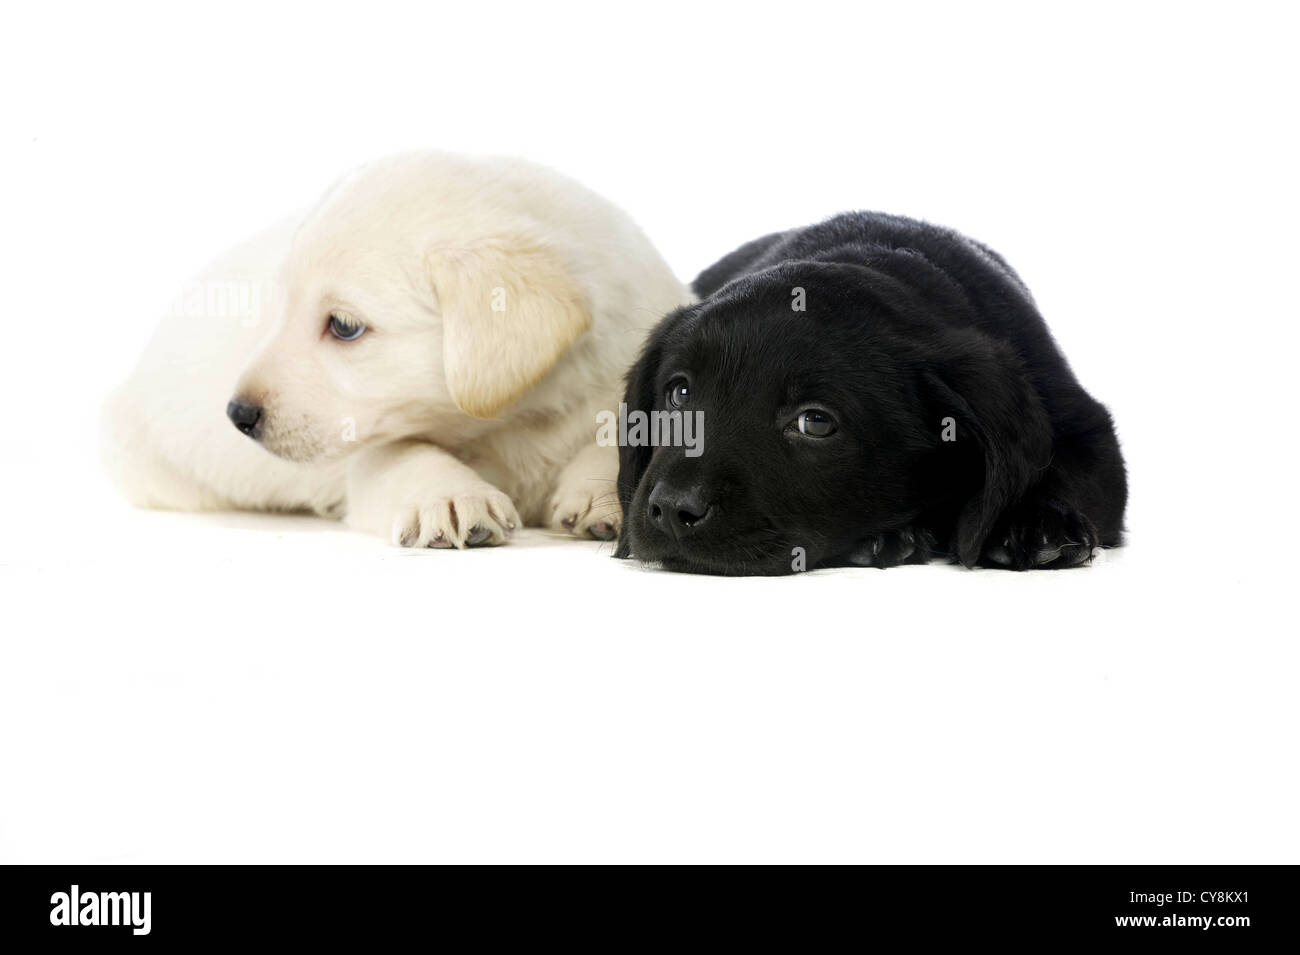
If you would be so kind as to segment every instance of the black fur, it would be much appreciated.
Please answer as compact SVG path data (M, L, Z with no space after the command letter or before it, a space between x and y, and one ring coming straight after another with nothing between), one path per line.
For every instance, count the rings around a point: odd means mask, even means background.
M946 556L963 564L1021 569L1070 567L1089 562L1094 548L1120 545L1126 496L1125 469L1110 416L1078 383L1019 276L994 252L955 232L905 218L874 213L847 213L807 228L774 234L744 245L702 273L693 285L702 302L673 311L656 328L628 378L628 410L669 410L667 392L673 381L686 380L689 394L682 410L703 411L704 453L690 458L683 447L623 446L618 483L625 527L616 556L658 561L669 569L724 574L776 574L842 564L888 566ZM838 430L826 437L809 437L796 427L801 410L828 411ZM797 290L803 289L805 311L795 310Z

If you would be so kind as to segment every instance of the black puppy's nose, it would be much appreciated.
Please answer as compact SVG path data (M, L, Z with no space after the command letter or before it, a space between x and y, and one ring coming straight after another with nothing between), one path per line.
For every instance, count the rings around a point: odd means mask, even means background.
M260 407L249 404L237 398L228 403L226 413L237 429L243 434L256 438L254 431L262 416L262 411Z
M705 499L702 487L696 486L684 491L680 491L661 482L657 482L648 499L648 516L653 523L675 538L679 539L697 531L712 513L712 504Z

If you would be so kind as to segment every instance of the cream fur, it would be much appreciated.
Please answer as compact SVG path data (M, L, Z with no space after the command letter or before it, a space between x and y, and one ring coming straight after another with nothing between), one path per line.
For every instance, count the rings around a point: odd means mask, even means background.
M555 526L581 536L617 528L616 449L595 446L596 413L618 407L625 370L658 317L690 298L642 232L614 205L553 171L520 161L416 153L375 162L340 180L305 217L275 226L217 260L194 280L158 329L131 377L113 394L105 409L105 461L122 492L137 505L185 510L242 509L315 511L407 546L465 546L474 528L498 544L520 523ZM225 405L236 395L264 406L264 432L260 444L239 433L225 416ZM357 342L339 342L325 330L329 314L338 309L368 326Z

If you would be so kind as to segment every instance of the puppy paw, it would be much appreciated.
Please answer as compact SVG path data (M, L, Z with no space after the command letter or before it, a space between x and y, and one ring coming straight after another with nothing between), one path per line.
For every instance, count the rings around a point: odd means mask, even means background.
M583 448L561 472L550 502L551 514L549 526L556 530L583 538L593 538L606 541L616 539L621 528L622 514L617 495L618 458L617 449L592 444Z
M458 548L498 545L506 541L522 523L510 498L490 485L485 484L404 508L399 510L392 522L392 541L399 546L422 548Z
M1055 499L1025 501L1014 509L1009 519L991 535L981 561L984 565L1018 570L1037 569L1064 569L1089 563L1100 544L1099 535L1087 517L1071 506Z
M858 566L884 568L896 566L906 563L924 563L933 557L937 551L937 541L933 534L926 529L909 527L867 537L848 558L848 563Z
M581 537L608 541L617 538L621 527L622 515L618 505L615 491L604 482L586 482L585 486L560 487L551 500L552 513L549 524L554 529Z

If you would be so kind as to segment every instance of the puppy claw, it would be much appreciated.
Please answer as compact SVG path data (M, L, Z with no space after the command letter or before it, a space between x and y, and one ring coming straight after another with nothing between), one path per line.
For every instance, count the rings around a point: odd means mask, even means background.
M1034 558L1034 562L1038 565L1044 565L1060 557L1062 550L1062 546L1052 547L1045 546L1036 551Z
M492 535L492 531L488 528L480 524L475 526L466 539L466 545L471 547L480 545L487 541Z
M884 568L896 566L908 562L922 563L927 561L937 552L937 541L928 530L917 528L905 528L886 532L868 538L847 559L852 565Z
M1008 546L1000 545L990 549L988 553L988 557L992 562L1001 566L1010 566L1012 562L1012 558Z

